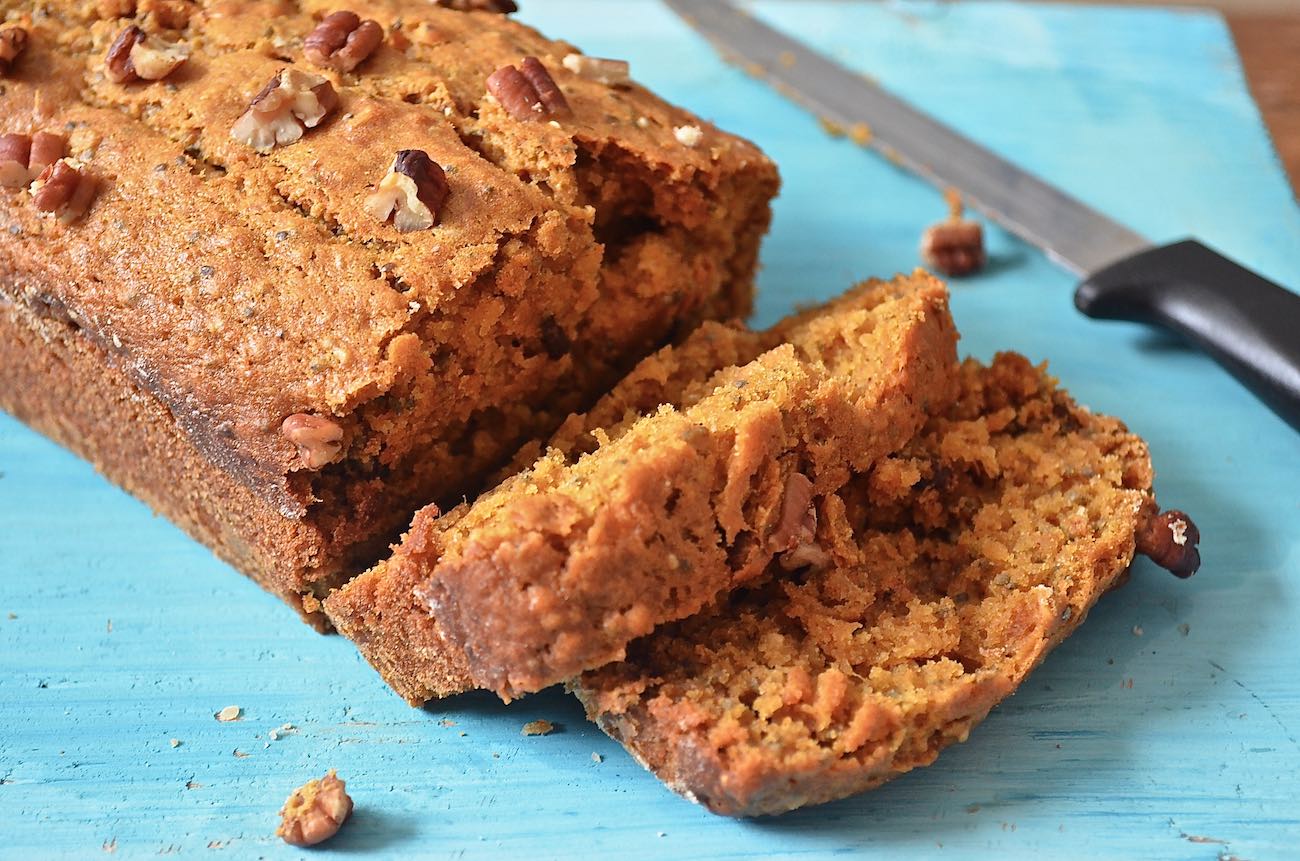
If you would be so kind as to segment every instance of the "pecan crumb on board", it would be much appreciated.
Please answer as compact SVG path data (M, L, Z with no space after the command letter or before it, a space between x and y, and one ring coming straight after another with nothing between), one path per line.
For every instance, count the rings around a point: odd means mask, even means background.
M983 268L987 260L981 223L963 218L963 205L960 197L955 190L949 189L944 194L951 210L948 218L927 228L922 237L920 248L920 254L925 265L951 277L960 277L976 273Z
M354 803L346 791L345 782L337 777L335 770L331 769L323 778L310 780L291 794L281 809L281 822L276 832L286 843L298 846L309 846L318 844L334 836L352 812Z

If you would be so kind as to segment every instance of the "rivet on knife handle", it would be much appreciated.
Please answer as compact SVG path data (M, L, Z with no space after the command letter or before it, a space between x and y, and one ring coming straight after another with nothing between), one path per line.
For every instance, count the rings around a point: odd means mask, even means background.
M1158 326L1182 335L1210 354L1292 426L1300 431L1300 297L1192 239L1141 252L1099 270L1082 283L1075 294L1076 307L1090 317L1134 321Z

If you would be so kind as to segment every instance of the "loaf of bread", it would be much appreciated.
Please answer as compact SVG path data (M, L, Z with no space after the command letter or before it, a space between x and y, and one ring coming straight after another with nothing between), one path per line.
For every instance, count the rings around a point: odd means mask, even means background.
M683 345L648 359L586 417L571 420L536 464L441 518L432 510L418 518L393 557L326 599L328 614L402 695L412 702L480 686L507 699L545 687L622 657L627 643L666 622L692 615L721 595L763 573L774 558L794 569L806 564L814 503L910 440L931 410L940 409L955 389L956 337L942 283L922 273L889 282L869 282L820 309L797 315L766 333L707 326Z
M749 308L755 257L777 186L776 168L756 148L649 94L616 62L591 59L498 13L461 10L510 4L373 0L342 13L332 2L267 0L58 0L10 5L0 44L0 336L0 406L91 460L102 471L319 622L318 599L380 556L420 506L470 494L525 441L549 434L565 415L585 408L641 357L706 319L740 316Z
M961 369L961 393L952 406L938 413L906 448L818 502L816 542L826 561L793 577L779 572L714 604L708 611L632 643L625 660L585 674L573 685L591 717L672 788L718 813L736 816L771 814L847 796L933 761L943 747L959 741L1079 624L1102 595L1121 582L1136 551L1148 553L1184 577L1198 564L1195 528L1179 513L1158 515L1151 489L1152 473L1146 445L1116 420L1095 415L1077 405L1043 372L1018 355L1004 353L987 368L969 360Z

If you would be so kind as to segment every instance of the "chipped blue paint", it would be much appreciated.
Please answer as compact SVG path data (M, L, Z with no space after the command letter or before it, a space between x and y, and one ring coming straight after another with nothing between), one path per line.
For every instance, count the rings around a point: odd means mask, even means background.
M667 793L555 691L504 707L481 695L412 711L386 690L343 640L314 635L281 606L65 452L0 416L0 856L13 858L184 856L299 857L271 836L279 803L304 778L338 767L359 804L353 823L320 855L453 858L854 856L909 859L963 856L1182 859L1294 857L1300 832L1300 440L1210 362L1138 327L1088 323L1071 310L1070 281L1033 250L993 230L991 271L955 287L954 304L966 351L985 357L1004 346L1046 359L1084 402L1122 415L1152 443L1162 499L1193 511L1205 537L1203 573L1184 584L1139 563L1130 586L1105 599L1084 628L963 744L932 766L865 796L761 823L719 820ZM1161 240L1195 232L1285 282L1300 285L1300 218L1241 78L1229 35L1219 18L1202 13L992 4L767 2L758 11L830 51L974 136ZM757 141L783 165L786 184L764 257L758 320L770 321L796 303L832 295L857 276L912 268L919 230L944 212L939 195L848 142L829 140L811 119L713 57L701 41L655 4L561 0L531 0L523 17L600 55L629 57L640 80ZM521 724L543 716L561 727L549 737L522 738ZM219 724L212 714L230 703L244 707L243 720ZM288 722L298 730L271 741L268 732Z

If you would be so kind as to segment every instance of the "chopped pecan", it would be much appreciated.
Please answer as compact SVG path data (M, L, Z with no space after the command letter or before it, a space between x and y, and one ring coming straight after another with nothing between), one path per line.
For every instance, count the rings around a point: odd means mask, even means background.
M39 131L32 138L29 163L27 164L32 175L38 175L48 166L66 155L67 145L67 139L60 134L44 131Z
M297 447L300 461L304 467L310 470L317 470L337 459L342 452L343 429L333 421L317 415L298 413L288 417L281 423L281 433Z
M562 61L564 67L579 76L606 85L627 85L630 80L630 67L628 62L619 60L592 57L576 53L572 53L565 56Z
M1169 510L1146 520L1136 535L1136 550L1178 577L1187 578L1196 573L1200 565L1198 545L1200 538L1199 530L1186 514L1177 510Z
M20 134L6 134L0 137L0 185L9 188L25 188L51 164L64 156L66 149L66 139L57 134L41 131L32 136Z
M110 47L105 59L106 76L116 83L126 83L138 80L157 81L167 76L187 60L190 49L184 45L168 43L146 34L142 28L132 24L123 29Z
M783 569L791 571L807 567L821 568L829 562L829 555L816 543L817 516L813 501L813 483L801 472L793 472L787 479L781 509L781 517L770 539L770 545L778 554L778 561Z
M375 191L365 201L366 208L376 219L386 222L391 218L398 232L405 233L431 228L437 221L439 213L449 194L449 187L444 170L422 150L403 150L398 152L392 166Z
M286 843L297 846L308 846L320 843L335 835L353 810L353 802L346 792L345 782L337 777L336 772L331 768L323 778L311 780L294 791L281 809L281 822L276 832Z
M986 262L986 253L984 248L982 226L977 222L963 219L942 221L926 229L921 240L920 253L926 265L949 276L960 277L974 273L982 269Z
M8 74L18 57L24 50L28 41L28 31L21 26L7 26L0 29L0 75Z
M963 218L963 204L959 193L954 189L949 189L944 193L950 212L948 219L931 226L923 234L920 247L920 252L923 262L931 268L953 277L960 277L975 273L984 267L986 260L982 228L980 223Z
M481 11L502 14L510 14L518 11L518 5L512 0L434 0L437 6L458 11Z
M352 11L336 11L325 17L307 37L304 43L304 55L311 62L320 67L331 68L341 72L350 72L372 54L384 39L384 30L375 20L362 20Z
M487 89L501 104L511 116L518 120L529 120L568 115L570 110L567 100L541 62L535 57L526 57L519 68L509 65L500 68L487 79Z
M0 186L13 189L26 187L31 181L29 166L32 141L28 135L10 133L0 136Z
M88 208L95 191L95 182L81 163L69 158L62 158L45 167L30 187L34 207L42 213L58 213L62 220L71 221L83 214Z
M279 73L252 99L248 110L231 128L231 137L261 152L268 152L277 146L290 144L300 139L306 129L316 127L339 103L338 95L329 81L322 77L288 67Z

